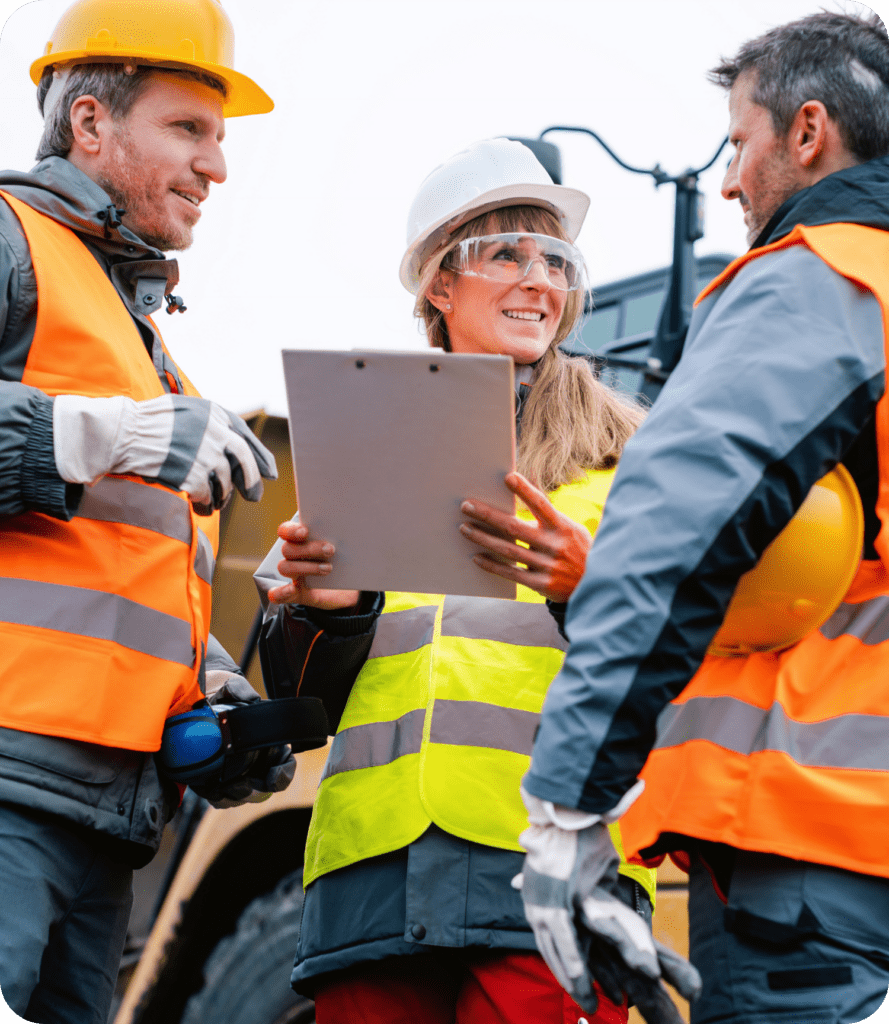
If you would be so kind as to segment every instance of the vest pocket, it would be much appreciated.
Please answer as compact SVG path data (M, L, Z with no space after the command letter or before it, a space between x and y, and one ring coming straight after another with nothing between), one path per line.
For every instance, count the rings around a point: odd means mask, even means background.
M852 967L846 963L831 966L821 965L808 968L801 968L778 971L768 971L767 976L768 988L774 991L783 991L820 988L851 985L853 981Z
M775 1013L748 1015L732 1018L732 1024L803 1024L837 1024L839 1006L832 1004L819 1004L817 1008L806 1005L792 1011Z

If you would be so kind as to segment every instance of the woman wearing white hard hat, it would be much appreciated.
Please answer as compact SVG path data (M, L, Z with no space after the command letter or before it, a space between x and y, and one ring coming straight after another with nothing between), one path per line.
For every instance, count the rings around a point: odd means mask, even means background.
M411 209L401 281L414 295L431 344L457 353L503 353L515 360L519 470L506 481L527 509L514 518L476 502L464 503L464 535L491 554L475 556L484 569L520 583L518 601L394 593L385 595L312 589L311 577L329 571L334 548L295 522L281 525L284 584L267 593L281 608L263 638L265 660L285 658L306 692L322 696L338 729L317 796L306 850L306 894L293 985L316 1000L317 1022L500 1022L625 1022L628 1011L600 993L597 1013L585 1012L565 993L540 957L512 880L523 868L518 836L528 822L519 794L543 698L568 646L561 629L565 603L580 577L621 448L641 419L641 411L596 381L585 360L570 360L557 348L576 325L584 304L584 263L574 244L590 200L583 193L554 184L528 148L498 138L475 144L437 169L423 183ZM654 874L643 867L621 864L620 894L644 916L650 916Z

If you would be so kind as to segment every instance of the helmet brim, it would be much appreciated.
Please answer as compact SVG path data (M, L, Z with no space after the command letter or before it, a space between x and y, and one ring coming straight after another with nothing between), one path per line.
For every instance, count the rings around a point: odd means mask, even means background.
M177 62L158 60L156 55L135 51L123 57L118 49L106 53L80 50L54 53L37 59L30 67L30 76L35 85L39 83L46 67L77 64L128 63L159 68L204 71L225 82L228 88L228 95L223 105L223 116L230 117L267 113L273 110L274 102L251 78L231 69L211 62L196 60Z
M435 251L447 244L453 231L475 217L499 208L517 205L538 206L551 211L560 221L569 239L573 242L581 230L591 200L584 192L564 186L529 183L503 186L480 194L426 229L420 237L408 247L401 262L399 277L404 287L413 294L417 293L422 266Z

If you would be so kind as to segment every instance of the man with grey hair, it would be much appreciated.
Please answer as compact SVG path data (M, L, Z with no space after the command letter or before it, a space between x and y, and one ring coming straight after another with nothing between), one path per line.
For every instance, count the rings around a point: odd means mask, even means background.
M625 449L587 567L565 615L571 650L549 691L524 788L531 826L524 834L523 896L542 951L565 986L580 988L608 950L610 986L649 984L670 973L644 936L626 934L608 910L607 887L616 859L602 822L620 817L626 850L652 859L668 854L690 868L690 956L703 978L703 992L690 1011L695 1024L800 1021L837 1024L864 1019L882 1004L889 985L889 402L886 396L886 326L889 322L889 38L879 18L823 12L771 30L713 69L711 79L728 90L733 153L722 194L741 203L751 248L702 292L691 322L683 356L640 430ZM759 592L760 615L772 625L821 605L820 627L766 650L743 644L734 656L708 652L738 583L799 509L813 485L836 467L839 492L861 496L864 558L847 566L851 586L833 600L800 590L792 562L786 568L786 608L772 592ZM818 542L802 521L805 549Z
M165 349L150 313L185 308L174 294L178 268L163 252L187 248L211 186L226 181L222 148L226 116L270 111L272 102L256 84L232 68L233 29L217 0L179 0L175 10L139 0L78 0L63 14L43 55L30 68L46 125L32 172L0 172L0 572L0 990L13 1011L38 1024L106 1024L132 900L132 870L150 861L180 797L176 785L160 775L154 759L167 718L203 703L248 704L260 699L209 632L210 592L220 507L235 487L253 502L262 495L262 479L275 477L274 460L240 418L200 396ZM219 807L284 789L295 770L289 746L261 754L240 777L199 792Z

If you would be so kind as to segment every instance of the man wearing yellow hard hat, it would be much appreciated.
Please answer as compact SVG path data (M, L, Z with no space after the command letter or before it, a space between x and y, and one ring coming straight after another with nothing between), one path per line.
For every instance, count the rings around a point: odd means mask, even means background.
M702 975L702 993L691 1009L692 1024L750 1024L768 1021L844 1024L876 1016L889 988L889 405L886 370L889 276L889 38L880 18L864 13L825 11L776 27L717 64L709 77L729 94L729 139L734 149L721 192L742 209L751 250L728 266L698 297L681 360L623 455L585 572L568 605L565 627L571 642L563 667L550 686L524 787L529 816L522 893L544 956L567 985L580 984L606 948L619 975L649 983L670 975L651 943L618 927L604 897L616 860L604 823L619 817L626 851L654 857L670 853L689 868L690 959ZM741 604L764 615L712 644L740 581L796 513L820 519L819 506L848 502L850 486L862 499L845 581L812 622L813 592L791 556L779 577L765 573ZM826 568L836 555L815 532L802 531L804 559ZM807 626L776 641L775 618L797 616ZM812 485L841 465L842 470L806 510Z
M209 632L210 590L218 532L218 510L234 487L254 502L262 495L262 479L275 477L274 460L239 418L200 396L164 347L152 313L182 311L176 262L162 253L187 248L210 190L227 178L221 146L226 116L268 112L273 102L253 81L233 69L233 29L218 0L77 0L62 17L31 72L46 125L32 172L0 172L0 742L0 988L11 1009L31 1022L106 1024L130 910L132 869L150 861L179 798L177 787L159 776L154 759L166 720L205 699L234 705L259 699ZM201 794L222 806L287 786L294 771L287 746L252 764L250 773Z

